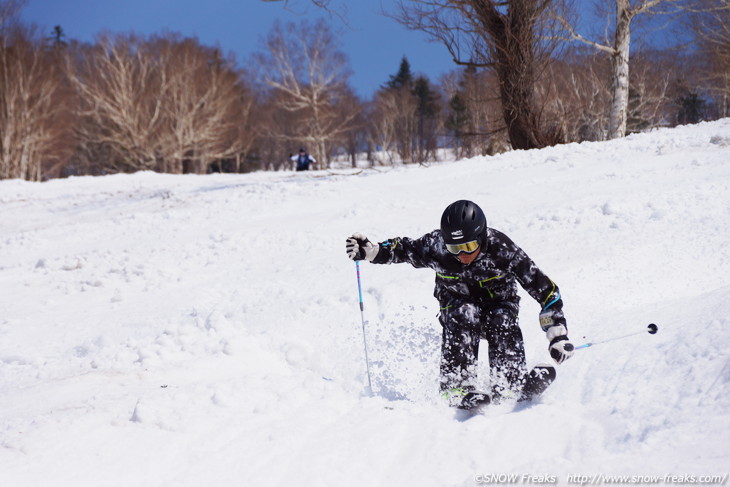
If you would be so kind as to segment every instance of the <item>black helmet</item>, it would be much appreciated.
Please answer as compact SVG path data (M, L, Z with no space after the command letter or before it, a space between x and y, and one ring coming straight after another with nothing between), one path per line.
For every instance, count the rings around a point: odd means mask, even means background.
M468 200L459 200L449 205L443 213L440 227L444 240L447 245L452 245L463 244L469 242L476 241L481 245L483 242L483 237L487 229L487 221L484 213L478 205Z

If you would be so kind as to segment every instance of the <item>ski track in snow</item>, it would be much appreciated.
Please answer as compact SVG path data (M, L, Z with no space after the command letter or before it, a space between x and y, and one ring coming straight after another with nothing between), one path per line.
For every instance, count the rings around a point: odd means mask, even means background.
M612 142L575 144L469 160L364 172L356 177L317 173L259 173L247 175L175 176L144 173L45 182L0 181L0 486L165 486L254 485L471 486L483 474L553 475L565 486L569 474L723 475L730 461L730 118L720 121L636 135ZM466 197L484 207L490 225L506 232L561 286L572 341L577 345L640 331L652 322L659 324L658 335L640 335L582 350L558 369L558 379L538 402L516 408L506 404L462 421L437 398L440 331L431 271L406 266L361 266L374 397L368 396L355 270L344 254L344 238L358 230L377 242L395 236L417 237L435 228L445 205ZM521 317L529 364L548 360L547 343L537 323L538 305L523 293Z

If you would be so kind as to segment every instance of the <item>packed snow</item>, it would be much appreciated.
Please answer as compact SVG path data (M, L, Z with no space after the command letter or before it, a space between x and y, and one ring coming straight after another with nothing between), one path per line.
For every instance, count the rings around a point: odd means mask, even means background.
M730 118L715 122L639 134L610 142L574 144L421 166L329 171L180 176L147 173L55 180L43 183L0 180L0 486L468 486L500 482L527 485L611 482L611 475L626 475L625 483L673 483L672 477L694 482L724 482L730 468ZM355 267L345 256L344 238L357 231L378 242L394 236L418 237L437 227L444 207L456 199L471 199L484 207L490 226L508 233L561 288L571 339L577 345L635 333L640 334L583 349L558 368L558 378L540 399L528 404L495 406L480 415L462 417L438 396L439 328L432 270L361 263L366 336L374 390L368 391ZM520 318L530 365L551 360L538 322L539 305L524 293ZM657 335L642 333L650 322L660 326Z

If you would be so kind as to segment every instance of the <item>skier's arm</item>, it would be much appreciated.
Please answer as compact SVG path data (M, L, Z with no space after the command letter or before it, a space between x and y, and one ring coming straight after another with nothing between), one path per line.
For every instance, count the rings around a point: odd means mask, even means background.
M512 261L511 270L517 280L529 295L541 305L541 314L549 312L552 314L554 324L560 324L565 326L566 322L562 310L563 304L559 288L548 276L543 273L524 251L515 245L515 251Z
M430 262L429 253L431 246L431 235L426 235L418 239L402 238L393 238L380 243L376 246L363 235L359 234L354 234L346 240L346 250L349 258L353 260L367 260L375 264L409 263L415 267L428 267Z
M428 234L416 239L412 239L404 237L398 237L379 243L379 251L372 262L378 264L408 263L417 268L429 267L433 260L430 251L433 247L434 243L432 234Z
M552 357L556 362L561 363L571 357L574 349L568 338L566 321L563 312L563 304L559 288L548 276L544 274L522 249L517 248L513 262L513 272L518 281L527 292L541 305L540 324L549 342L549 350Z

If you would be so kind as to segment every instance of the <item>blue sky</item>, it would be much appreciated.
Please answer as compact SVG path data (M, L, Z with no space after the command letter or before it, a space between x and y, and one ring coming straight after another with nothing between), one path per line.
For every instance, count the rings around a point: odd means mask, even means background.
M330 19L334 30L341 33L342 45L340 49L348 55L352 72L351 83L359 95L368 98L396 72L403 56L408 58L415 73L424 74L436 83L440 76L456 68L447 51L441 44L430 42L425 34L407 30L394 20L381 15L382 5L394 5L394 0L332 0L338 11L345 6L344 18L346 22L312 5L311 0L290 0L288 8L284 8L284 1L237 0L28 0L22 15L24 21L36 23L50 33L54 25L61 25L69 38L90 41L102 30L148 34L169 30L188 36L197 36L205 45L219 45L224 52L233 52L242 66L247 62L251 53L260 49L260 39L267 34L275 21L296 22L321 18ZM662 30L653 42L664 44L678 41L672 37L677 31ZM592 11L591 2L580 0L576 3L585 13ZM584 19L590 30L603 26L603 22L591 23L588 16ZM637 36L632 34L632 47L638 45Z
M160 32L165 29L197 37L206 45L218 45L226 52L233 52L242 66L252 52L260 49L259 39L267 34L275 20L299 22L305 19L330 18L326 12L313 6L309 0L291 0L288 9L283 8L284 2L265 2L258 0L29 0L21 16L26 21L35 23L50 32L55 25L61 25L68 37L91 42L100 31L150 33ZM360 96L369 97L397 71L402 57L407 56L414 72L425 74L433 81L438 81L439 76L455 67L445 48L439 44L429 42L425 34L406 30L392 19L381 16L381 0L359 0L348 2L340 1L339 5L347 4L346 25L335 16L331 21L334 29L342 33L342 51L349 56L352 73L351 83Z

